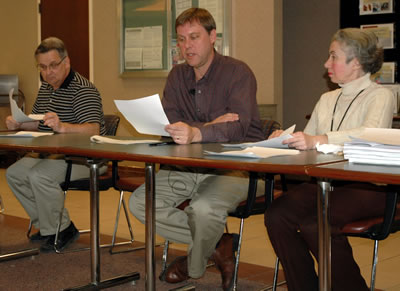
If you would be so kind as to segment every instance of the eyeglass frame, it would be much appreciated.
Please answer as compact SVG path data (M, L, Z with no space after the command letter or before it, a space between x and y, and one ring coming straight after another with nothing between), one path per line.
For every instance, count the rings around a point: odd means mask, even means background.
M64 60L65 60L66 56L65 56L57 63L52 63L47 66L46 65L38 64L37 63L37 67L40 72L44 72L48 70L53 71L57 69Z

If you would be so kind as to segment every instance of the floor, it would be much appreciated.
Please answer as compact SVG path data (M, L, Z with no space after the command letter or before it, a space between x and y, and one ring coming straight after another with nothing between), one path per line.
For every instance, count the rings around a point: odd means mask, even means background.
M245 223L243 244L240 261L264 267L273 268L275 263L275 255L268 238L263 222L263 216L259 215L248 218ZM376 288L389 291L400 291L400 278L399 274L400 264L400 233L396 233L380 243L379 254L379 262L377 272ZM79 228L89 228L89 196L87 192L74 191L70 191L66 201L66 205L75 224ZM112 235L119 194L114 190L101 192L100 201L100 229L101 233ZM354 254L364 277L369 283L372 258L373 242L367 239L351 238ZM27 216L25 212L11 192L6 183L5 178L4 169L0 169L0 184L1 194L5 208L4 214L27 218ZM144 241L144 226L129 214L133 224L135 239L138 241ZM126 223L121 215L118 236L128 238L129 234ZM239 220L234 218L229 218L228 224L230 232L235 232L239 227ZM186 250L186 245L172 244L171 247L180 250ZM158 237L156 241L163 242L162 238ZM127 201L130 193L127 193L125 200ZM248 272L252 270L245 270Z

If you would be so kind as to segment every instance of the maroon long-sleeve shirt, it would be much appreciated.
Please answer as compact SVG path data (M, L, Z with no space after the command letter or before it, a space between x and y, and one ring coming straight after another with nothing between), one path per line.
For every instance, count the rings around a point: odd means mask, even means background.
M227 56L223 56L215 52L214 58L208 70L201 80L196 82L194 69L186 63L175 66L171 71L167 79L162 104L170 123L181 121L200 129L202 136L202 142L233 142L256 141L264 139L263 137L256 99L257 86L255 77L251 70L245 63ZM205 124L226 113L238 113L239 121L219 123L205 126Z

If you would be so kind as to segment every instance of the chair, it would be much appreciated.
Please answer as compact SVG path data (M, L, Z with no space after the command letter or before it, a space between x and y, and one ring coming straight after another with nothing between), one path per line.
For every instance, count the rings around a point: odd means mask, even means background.
M0 196L0 213L3 213L4 211L4 206L3 201L1 195Z
M386 194L386 202L384 216L380 217L373 217L349 223L343 226L341 230L341 233L347 236L358 237L374 240L373 258L371 274L370 290L373 291L375 287L376 269L378 261L378 251L379 241L387 238L389 234L394 233L400 230L400 201L397 190L389 188Z
M116 245L120 245L132 243L134 240L133 234L130 222L125 203L123 199L123 196L120 192L120 197L115 224L114 233L111 244L100 246L103 247L111 247L110 252L112 252L113 247ZM68 190L89 191L90 189L90 179L87 178L71 181L71 176L73 160L66 158L67 166L65 181L59 185L63 191L65 200ZM118 226L121 204L124 210L130 234L130 241L115 243L115 238ZM102 175L99 176L99 191L105 191L113 187L114 187L115 179L114 171L117 166L117 162L114 162L112 166L109 166L107 171ZM120 120L119 116L115 115L106 115L104 116L106 131L105 135L115 136ZM56 233L55 245L54 245L56 253L61 251L57 247L57 240L61 225L62 211L61 211ZM31 221L30 223L28 233L29 238L32 226ZM80 233L85 233L90 232L90 230L80 230Z
M236 217L241 219L239 230L239 238L238 249L236 253L236 261L235 265L233 290L237 290L238 270L242 240L244 223L245 219L252 215L263 214L274 198L275 182L275 174L261 174L254 172L249 172L249 178L248 195L247 200L242 201L238 206L234 212L227 214L232 217ZM262 120L262 129L266 139L272 132L281 128L279 123L273 120ZM162 260L162 270L159 278L162 279L167 267L167 262L169 242L167 240L165 243ZM257 185L260 178L265 180L265 188L264 195L257 197ZM284 282L277 283L279 260L279 258L276 259L275 270L273 287L276 291L276 286L284 284ZM281 180L282 190L287 191L285 176L280 174ZM190 199L188 199L176 207L182 210L190 203ZM229 232L227 225L225 230ZM262 290L267 290L269 287Z

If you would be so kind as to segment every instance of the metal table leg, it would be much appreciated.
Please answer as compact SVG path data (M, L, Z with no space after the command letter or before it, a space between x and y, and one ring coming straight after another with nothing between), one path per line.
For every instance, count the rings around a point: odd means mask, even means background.
M100 255L99 248L100 250L99 241L99 194L98 183L99 169L105 161L103 160L98 160L88 159L87 164L90 169L90 222L91 226L90 239L91 250L90 248L91 260L91 283L81 286L65 289L63 290L85 290L102 289L140 279L140 274L136 272L131 273L119 276L102 281L100 279Z
M329 197L331 190L331 186L329 181L325 180L318 180L318 197L317 201L318 213L318 226L319 248L318 252L319 260L318 268L319 286L319 290L324 291L331 291L331 236L330 238L331 231L329 221Z
M154 205L155 195L155 163L146 163L145 168L145 190L146 194L145 209L145 247L146 245L145 254L145 266L146 274L145 291L155 291L155 244L154 240L155 232L155 209Z

